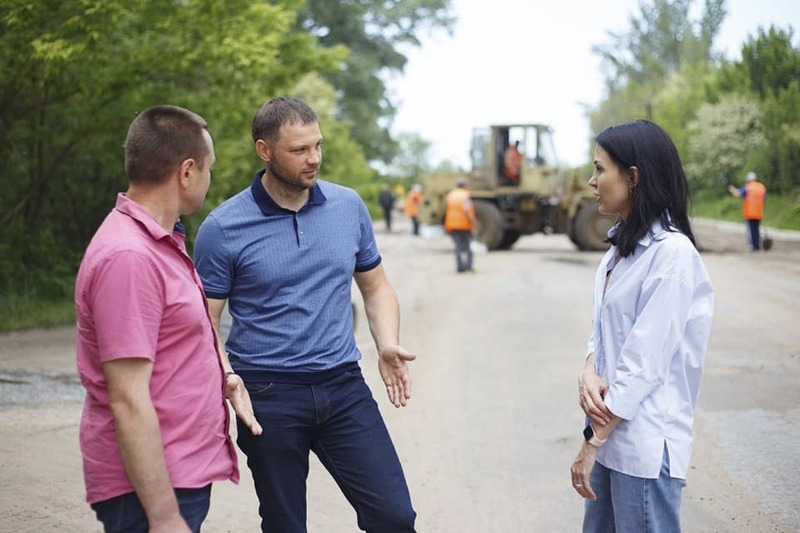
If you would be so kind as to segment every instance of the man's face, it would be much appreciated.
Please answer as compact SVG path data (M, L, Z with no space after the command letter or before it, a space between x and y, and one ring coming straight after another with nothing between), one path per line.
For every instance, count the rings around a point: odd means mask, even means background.
M289 187L303 190L311 188L315 185L322 160L322 136L317 122L308 124L285 124L281 127L278 139L270 145L269 158L265 163L267 171L271 176Z

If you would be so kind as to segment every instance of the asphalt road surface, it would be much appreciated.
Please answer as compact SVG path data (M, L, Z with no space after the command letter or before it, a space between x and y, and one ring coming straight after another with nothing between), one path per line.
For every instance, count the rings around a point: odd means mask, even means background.
M358 298L356 336L364 356L362 365L392 434L410 484L420 532L579 532L583 503L570 486L569 468L581 441L582 415L577 405L576 385L591 321L591 284L601 253L578 253L563 235L523 237L512 250L475 256L476 273L456 274L451 242L445 237L412 237L402 220L394 234L377 229L385 266L398 293L402 311L402 344L420 356L412 365L413 395L409 407L395 410L386 399L377 373L376 356ZM683 501L683 523L685 532L800 532L800 508L796 482L800 469L800 240L796 234L770 231L776 246L767 253L747 253L741 225L695 223L704 258L716 289L716 312L697 416L695 449ZM85 500L77 433L83 393L75 375L73 327L0 335L0 532L92 532L101 530ZM215 483L205 532L258 531L257 505L244 459L240 460L242 483ZM309 482L309 531L328 533L357 531L355 516L333 482L315 459Z

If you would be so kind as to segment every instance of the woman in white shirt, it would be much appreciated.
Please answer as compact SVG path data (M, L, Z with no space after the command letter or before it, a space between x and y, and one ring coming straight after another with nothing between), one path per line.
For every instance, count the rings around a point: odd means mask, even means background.
M601 213L618 215L619 220L609 233L610 249L601 261L595 277L593 326L584 370L579 380L579 402L587 417L583 444L570 470L574 489L586 499L583 532L680 532L680 501L691 453L693 419L713 315L713 288L695 244L688 217L688 185L676 148L666 132L654 123L642 120L607 128L596 137L594 172L588 184L592 187Z

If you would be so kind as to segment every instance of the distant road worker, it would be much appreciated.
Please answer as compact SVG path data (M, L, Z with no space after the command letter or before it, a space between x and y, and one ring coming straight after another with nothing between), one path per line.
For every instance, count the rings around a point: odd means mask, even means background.
M412 235L419 235L419 222L418 215L419 205L422 200L422 188L420 184L415 184L408 193L405 200L404 210L407 217L412 221L413 226Z
M509 181L515 184L519 182L520 169L521 163L521 154L519 150L519 141L516 141L515 143L507 148L504 154L504 174Z
M457 182L457 186L446 195L445 229L452 237L455 243L455 249L457 272L473 272L473 253L471 249L472 231L474 227L475 215L474 207L465 179L461 178Z
M740 188L729 186L729 191L731 195L742 198L742 214L745 221L747 238L751 251L757 251L761 248L760 241L760 223L763 217L764 207L767 191L766 187L758 181L756 173L751 171L747 175L745 185Z
M386 231L390 233L392 222L392 212L394 208L395 201L395 197L388 184L384 184L378 196L378 202L382 210L385 223Z

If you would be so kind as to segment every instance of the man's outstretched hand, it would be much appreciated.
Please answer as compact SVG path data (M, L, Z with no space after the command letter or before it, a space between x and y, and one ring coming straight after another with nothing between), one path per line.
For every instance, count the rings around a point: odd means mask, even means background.
M226 378L226 387L227 397L237 416L251 431L253 435L260 435L263 430L255 417L248 391L245 387L242 379L239 375L233 374Z
M407 363L416 359L417 356L398 345L390 345L381 349L379 355L379 368L380 374L386 387L388 397L390 402L396 407L405 407L411 396L411 382L410 375Z

